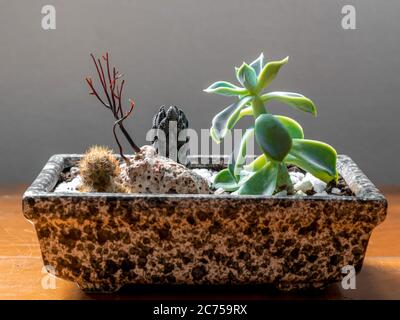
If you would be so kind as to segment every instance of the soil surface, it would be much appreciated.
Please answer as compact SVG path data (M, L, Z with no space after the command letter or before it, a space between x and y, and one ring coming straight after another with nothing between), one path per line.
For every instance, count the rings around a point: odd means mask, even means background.
M337 183L332 182L328 184L325 190L328 194L328 195L341 196L355 196L353 192L352 192L342 176L339 175L339 178ZM74 176L71 172L71 167L67 167L62 171L58 184L64 182L69 182L73 180ZM306 174L307 173L303 170L293 165L289 165L288 167L288 171L291 172L300 172L304 174ZM313 195L317 193L313 190L311 190L306 192L307 195ZM332 193L332 189L335 189L333 188L339 189L341 193ZM211 170L210 170L210 172L215 172Z

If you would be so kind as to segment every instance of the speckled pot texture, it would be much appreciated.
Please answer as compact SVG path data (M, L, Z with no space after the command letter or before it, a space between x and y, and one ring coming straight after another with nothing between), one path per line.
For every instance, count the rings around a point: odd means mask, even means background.
M63 169L76 164L82 155L54 155L48 162L36 180L23 196L23 209L25 217L35 225L41 248L44 264L56 273L58 277L76 282L85 291L115 292L126 284L271 284L279 289L288 291L301 289L322 288L343 278L342 267L351 265L360 272L371 231L385 219L387 203L384 197L358 168L348 156L339 156L338 170L356 196L324 196L284 197L212 195L78 193L52 193ZM214 159L214 164L196 166L218 168L223 165ZM191 163L198 163L200 159L191 157Z

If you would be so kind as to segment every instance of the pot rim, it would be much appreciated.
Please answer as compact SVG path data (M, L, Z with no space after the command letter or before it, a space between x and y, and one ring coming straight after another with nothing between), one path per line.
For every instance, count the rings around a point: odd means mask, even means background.
M237 200L256 199L262 200L269 199L291 201L355 201L359 202L370 201L376 201L383 202L386 207L387 202L384 196L358 167L352 159L346 155L338 155L337 167L338 171L355 195L351 196L330 195L326 196L275 196L253 195L240 195L224 194L220 195L210 194L166 194L156 193L152 194L128 193L89 193L83 192L77 193L59 192L55 193L53 190L59 180L59 176L64 169L73 165L84 155L82 154L56 154L51 156L37 177L23 195L23 202L33 198L37 199L42 197L49 198L73 198L77 199L98 198L123 198L127 200L132 199L144 198L151 199L165 199L169 198L178 199L217 199L219 198ZM217 171L226 166L229 155L190 155L188 158L191 164L190 168L215 168ZM254 155L247 158L253 159Z

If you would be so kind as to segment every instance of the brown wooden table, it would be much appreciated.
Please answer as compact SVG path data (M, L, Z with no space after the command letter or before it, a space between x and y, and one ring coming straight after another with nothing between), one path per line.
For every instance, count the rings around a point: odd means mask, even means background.
M165 299L246 299L250 300L261 299L400 299L400 187L386 187L381 189L385 194L389 203L389 211L385 222L376 228L370 240L367 254L362 271L356 276L356 290L345 290L336 284L319 293L301 294L285 294L263 287L227 288L206 288L202 287L192 288L133 288L117 294L107 295L93 294L89 295L84 293L73 283L59 279L55 280L55 289L44 289L41 282L47 274L42 272L43 265L39 246L34 227L23 217L21 207L21 198L26 186L11 188L0 188L0 299L133 299L142 300Z

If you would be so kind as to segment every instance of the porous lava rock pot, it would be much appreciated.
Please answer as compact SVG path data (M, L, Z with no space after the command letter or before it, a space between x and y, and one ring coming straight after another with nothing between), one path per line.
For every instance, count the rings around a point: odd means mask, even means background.
M342 279L342 266L351 265L360 271L372 230L385 219L387 203L384 197L348 156L338 156L338 171L353 192L355 196L250 196L202 194L140 194L106 193L52 193L63 169L76 165L82 155L53 155L23 197L23 211L26 218L33 222L39 239L44 265L53 270L58 277L76 282L82 289L90 291L113 292L128 284L271 284L282 290L292 290L323 287ZM191 156L190 161L193 167L213 168L219 171L223 166L223 156L218 164L198 165L199 158Z

